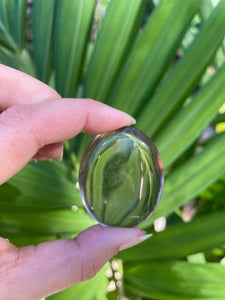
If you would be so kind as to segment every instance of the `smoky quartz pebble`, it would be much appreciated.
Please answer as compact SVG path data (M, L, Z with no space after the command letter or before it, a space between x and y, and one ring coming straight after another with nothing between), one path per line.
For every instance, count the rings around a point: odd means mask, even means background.
M162 162L156 147L149 137L139 130L132 127L125 127L114 131L98 135L91 141L86 149L81 161L79 176L79 183L81 196L85 207L91 216L102 225L106 225L124 227L132 227L146 220L153 212L157 206L162 193L164 180Z

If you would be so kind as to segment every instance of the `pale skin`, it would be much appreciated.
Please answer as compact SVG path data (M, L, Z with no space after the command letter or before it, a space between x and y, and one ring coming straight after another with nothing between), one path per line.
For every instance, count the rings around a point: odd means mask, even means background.
M133 120L129 115L93 100L87 99L61 99L60 95L53 89L37 80L19 71L0 65L0 164L1 168L0 177L0 184L4 183L26 165L31 159L43 160L49 158L61 158L63 151L63 141L67 140L82 132L94 135L122 127L131 125ZM18 248L0 236L0 300L39 300L94 276L108 260L118 252L143 241L145 237L139 228L120 228L104 227L96 225L79 234L75 239L64 239L41 243L36 246L29 246Z

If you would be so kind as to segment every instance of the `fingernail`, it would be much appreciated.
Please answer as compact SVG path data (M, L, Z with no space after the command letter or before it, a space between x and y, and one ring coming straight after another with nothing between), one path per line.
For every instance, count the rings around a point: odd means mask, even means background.
M126 123L128 121L130 125L135 125L136 124L136 120L129 114L125 113L126 117Z
M61 162L63 158L63 153L64 149L62 145L61 152L60 158L59 156L57 159L57 160Z
M151 234L147 234L145 235L133 238L130 239L126 241L121 245L120 246L119 251L121 251L136 245L148 239L153 235Z
M135 125L136 124L136 120L132 117L131 118L132 120L131 125Z

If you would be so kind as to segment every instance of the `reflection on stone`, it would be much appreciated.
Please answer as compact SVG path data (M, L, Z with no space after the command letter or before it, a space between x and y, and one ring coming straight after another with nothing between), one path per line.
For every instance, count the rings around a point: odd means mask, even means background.
M121 129L96 136L89 144L82 158L80 169L79 180L80 190L83 202L87 210L95 220L104 225L127 227L135 226L150 216L156 208L162 192L164 179L163 174L162 162L158 152L154 144L144 133L137 129L130 127L126 127Z

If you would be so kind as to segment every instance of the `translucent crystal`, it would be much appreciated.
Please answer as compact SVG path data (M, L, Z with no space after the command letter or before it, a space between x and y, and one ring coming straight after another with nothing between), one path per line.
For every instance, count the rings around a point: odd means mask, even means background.
M144 133L137 129L130 127L126 127L121 129L96 136L89 144L82 158L79 177L79 183L82 200L87 210L93 218L101 224L105 225L125 227L135 226L150 216L155 209L159 201L162 192L164 180L162 162L156 147L153 143Z

